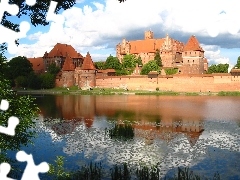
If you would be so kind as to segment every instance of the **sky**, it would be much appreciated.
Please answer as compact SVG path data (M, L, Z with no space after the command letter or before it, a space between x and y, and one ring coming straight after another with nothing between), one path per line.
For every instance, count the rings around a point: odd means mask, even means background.
M123 38L130 40L139 40L144 38L144 31L151 30L154 34L154 38L158 39L166 37L166 33L172 38L180 41L186 44L191 35L195 35L205 52L205 57L209 60L209 64L229 63L231 67L235 65L240 54L240 20L236 17L240 17L240 12L238 8L240 4L240 0L180 0L128 0L124 3L120 3L116 0L102 0L98 1L86 0L76 0L76 5L70 9L61 12L59 15L64 17L64 24L57 24L53 22L48 26L31 26L26 38L20 39L20 43L17 54L5 54L8 59L18 56L35 57L42 57L46 51L49 52L56 43L63 43L71 45L80 53L85 56L88 51L91 54L93 61L104 61L110 54L116 57L116 45L121 42ZM28 17L12 20L20 22L24 20L31 21Z

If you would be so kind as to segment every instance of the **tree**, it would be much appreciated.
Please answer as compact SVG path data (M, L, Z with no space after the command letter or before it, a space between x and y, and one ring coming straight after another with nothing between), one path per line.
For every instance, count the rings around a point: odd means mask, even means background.
M104 68L104 66L105 62L103 61L97 61L99 62L94 62L94 67L95 65L96 69L103 70Z
M45 26L50 24L49 23L46 19L47 11L48 13L50 2L52 1L46 0L37 1L35 5L33 6L29 6L22 0L11 0L11 4L15 4L18 5L19 9L19 13L17 15L18 19L19 18L24 15L25 16L30 18L31 24L35 26L41 25ZM19 24L15 24L15 23L11 21L11 14L5 12L2 19L1 24L6 27L11 29L17 32L19 32ZM65 10L68 9L72 7L76 4L76 0L60 0L56 1L58 2L55 12L57 15L61 10ZM0 51L3 52L7 50L6 44L5 43L1 45L0 46ZM18 44L18 42L15 43Z
M143 65L141 57L140 56L136 59L136 63L141 66Z
M217 64L219 65L214 64L212 65L208 68L208 73L207 71L208 74L215 73L228 73L229 64Z
M160 52L157 48L154 59L157 63L159 67L162 67L162 62L160 54Z
M151 71L155 71L159 72L160 70L160 68L155 60L152 60L150 61L144 65L143 66L142 70L141 71L141 75L146 75Z
M0 125L3 126L8 126L8 118L12 116L14 116L18 118L19 119L19 123L16 128L15 131L15 136L10 136L0 133L0 150L1 148L0 162L3 162L7 160L7 158L5 155L7 150L20 150L21 145L27 145L30 141L31 138L34 137L34 133L30 128L34 127L34 125L33 118L37 116L38 109L36 105L33 103L34 99L29 96L21 96L17 95L14 91L11 90L10 81L6 80L4 76L0 75L0 94L1 100L4 99L8 101L10 105L7 111L2 111L0 114Z
M234 66L239 69L240 67L240 55L237 60L237 64Z
M117 70L121 69L121 64L118 58L117 57L113 57L111 54L106 60L106 62L104 64L104 69L113 69Z
M54 75L55 76L60 72L61 68L54 63L50 64L48 67L48 71L49 73Z
M41 74L40 77L42 84L41 83L42 88L51 89L49 88L54 88L55 86L55 77L54 75L47 72L48 73Z
M18 56L18 57L13 58L7 63L8 69L8 76L11 80L15 80L18 76L22 76L26 77L27 76L32 72L33 72L32 64L30 62L26 57L22 56Z

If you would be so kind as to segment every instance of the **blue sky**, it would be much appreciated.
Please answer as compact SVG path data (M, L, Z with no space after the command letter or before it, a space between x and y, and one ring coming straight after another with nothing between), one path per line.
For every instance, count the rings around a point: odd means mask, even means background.
M84 0L77 0L76 6L59 14L64 18L64 24L62 25L52 23L48 26L31 26L26 38L20 40L19 50L17 54L5 54L9 59L19 55L29 57L42 57L45 51L49 52L56 43L65 43L71 45L84 56L89 51L94 61L104 60L111 54L116 55L115 47L124 38L131 40L143 39L144 35L144 31L151 29L154 33L154 38L164 38L168 32L170 37L186 43L191 35L195 35L205 51L205 55L210 64L217 63L229 63L232 67L236 62L239 55L240 57L240 21L236 18L240 16L240 11L236 8L240 6L240 1L236 0L227 1L225 0L213 0L209 1L205 0L200 1L194 0L184 0L180 1L176 0L128 0L124 3L120 3L116 0L102 0L98 1ZM11 21L19 23L24 20L29 21L29 17L16 18L12 16Z

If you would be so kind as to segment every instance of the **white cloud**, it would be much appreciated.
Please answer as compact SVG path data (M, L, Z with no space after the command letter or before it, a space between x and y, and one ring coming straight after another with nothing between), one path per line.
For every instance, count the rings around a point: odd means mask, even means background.
M65 19L64 26L62 27L52 22L49 31L45 33L39 32L28 36L28 40L36 40L38 41L30 46L21 44L19 54L26 55L42 56L47 49L48 52L50 48L57 43L65 43L70 44L81 53L88 51L92 54L98 54L100 53L95 51L101 47L106 55L106 51L112 52L112 50L118 42L130 32L134 34L135 30L145 30L155 26L159 32L163 31L165 29L168 31L180 31L197 35L208 36L207 32L207 28L211 25L218 19L220 19L219 29L213 29L214 32L227 33L226 22L230 28L229 23L233 22L230 31L235 33L239 23L235 23L236 19L240 14L236 7L240 3L236 0L232 0L231 4L224 0L214 0L210 1L204 0L199 3L198 1L188 0L179 1L175 0L150 0L148 1L130 0L120 4L117 0L105 0L104 3L93 1L81 8L77 7L76 6L62 13ZM207 52L207 56L217 62L228 62L228 57L221 57L220 52L214 52ZM84 0L77 0L76 3L82 3ZM223 10L226 13L220 14ZM108 48L109 43L112 47ZM240 36L240 33L234 36Z

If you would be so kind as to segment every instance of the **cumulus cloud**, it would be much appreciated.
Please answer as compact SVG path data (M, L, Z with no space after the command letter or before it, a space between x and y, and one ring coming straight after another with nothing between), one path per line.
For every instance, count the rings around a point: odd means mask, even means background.
M240 21L236 21L240 14L236 7L240 3L236 0L232 0L231 4L224 0L216 0L208 1L204 0L199 3L198 1L188 0L179 1L175 0L150 0L148 1L130 0L120 4L117 0L105 0L103 3L94 1L89 1L86 5L78 6L79 3L83 3L84 0L77 0L76 6L63 12L62 14L65 20L64 25L60 26L52 22L48 32L39 32L29 35L27 39L37 41L33 44L29 45L20 44L19 53L28 56L41 56L57 43L64 43L71 44L75 49L84 54L88 51L91 53L94 61L98 57L94 55L99 55L99 49L105 50L103 54L108 56L119 42L126 37L130 39L143 39L144 30L153 29L156 38L161 38L170 31L172 35L177 34L179 38L175 38L181 40L182 37L189 37L191 33L196 35L201 43L208 44L214 44L220 46L239 46L238 40L240 33L237 31ZM220 52L217 52L205 54L211 59L218 58L213 61L226 62L228 57L220 59ZM219 40L218 36L214 39L209 38L208 30L213 25L213 31L219 32ZM233 37L228 31L235 33ZM214 25L215 22L219 22L217 26ZM226 43L227 39L230 43ZM110 53L107 55L106 51ZM228 26L230 30L226 28Z

